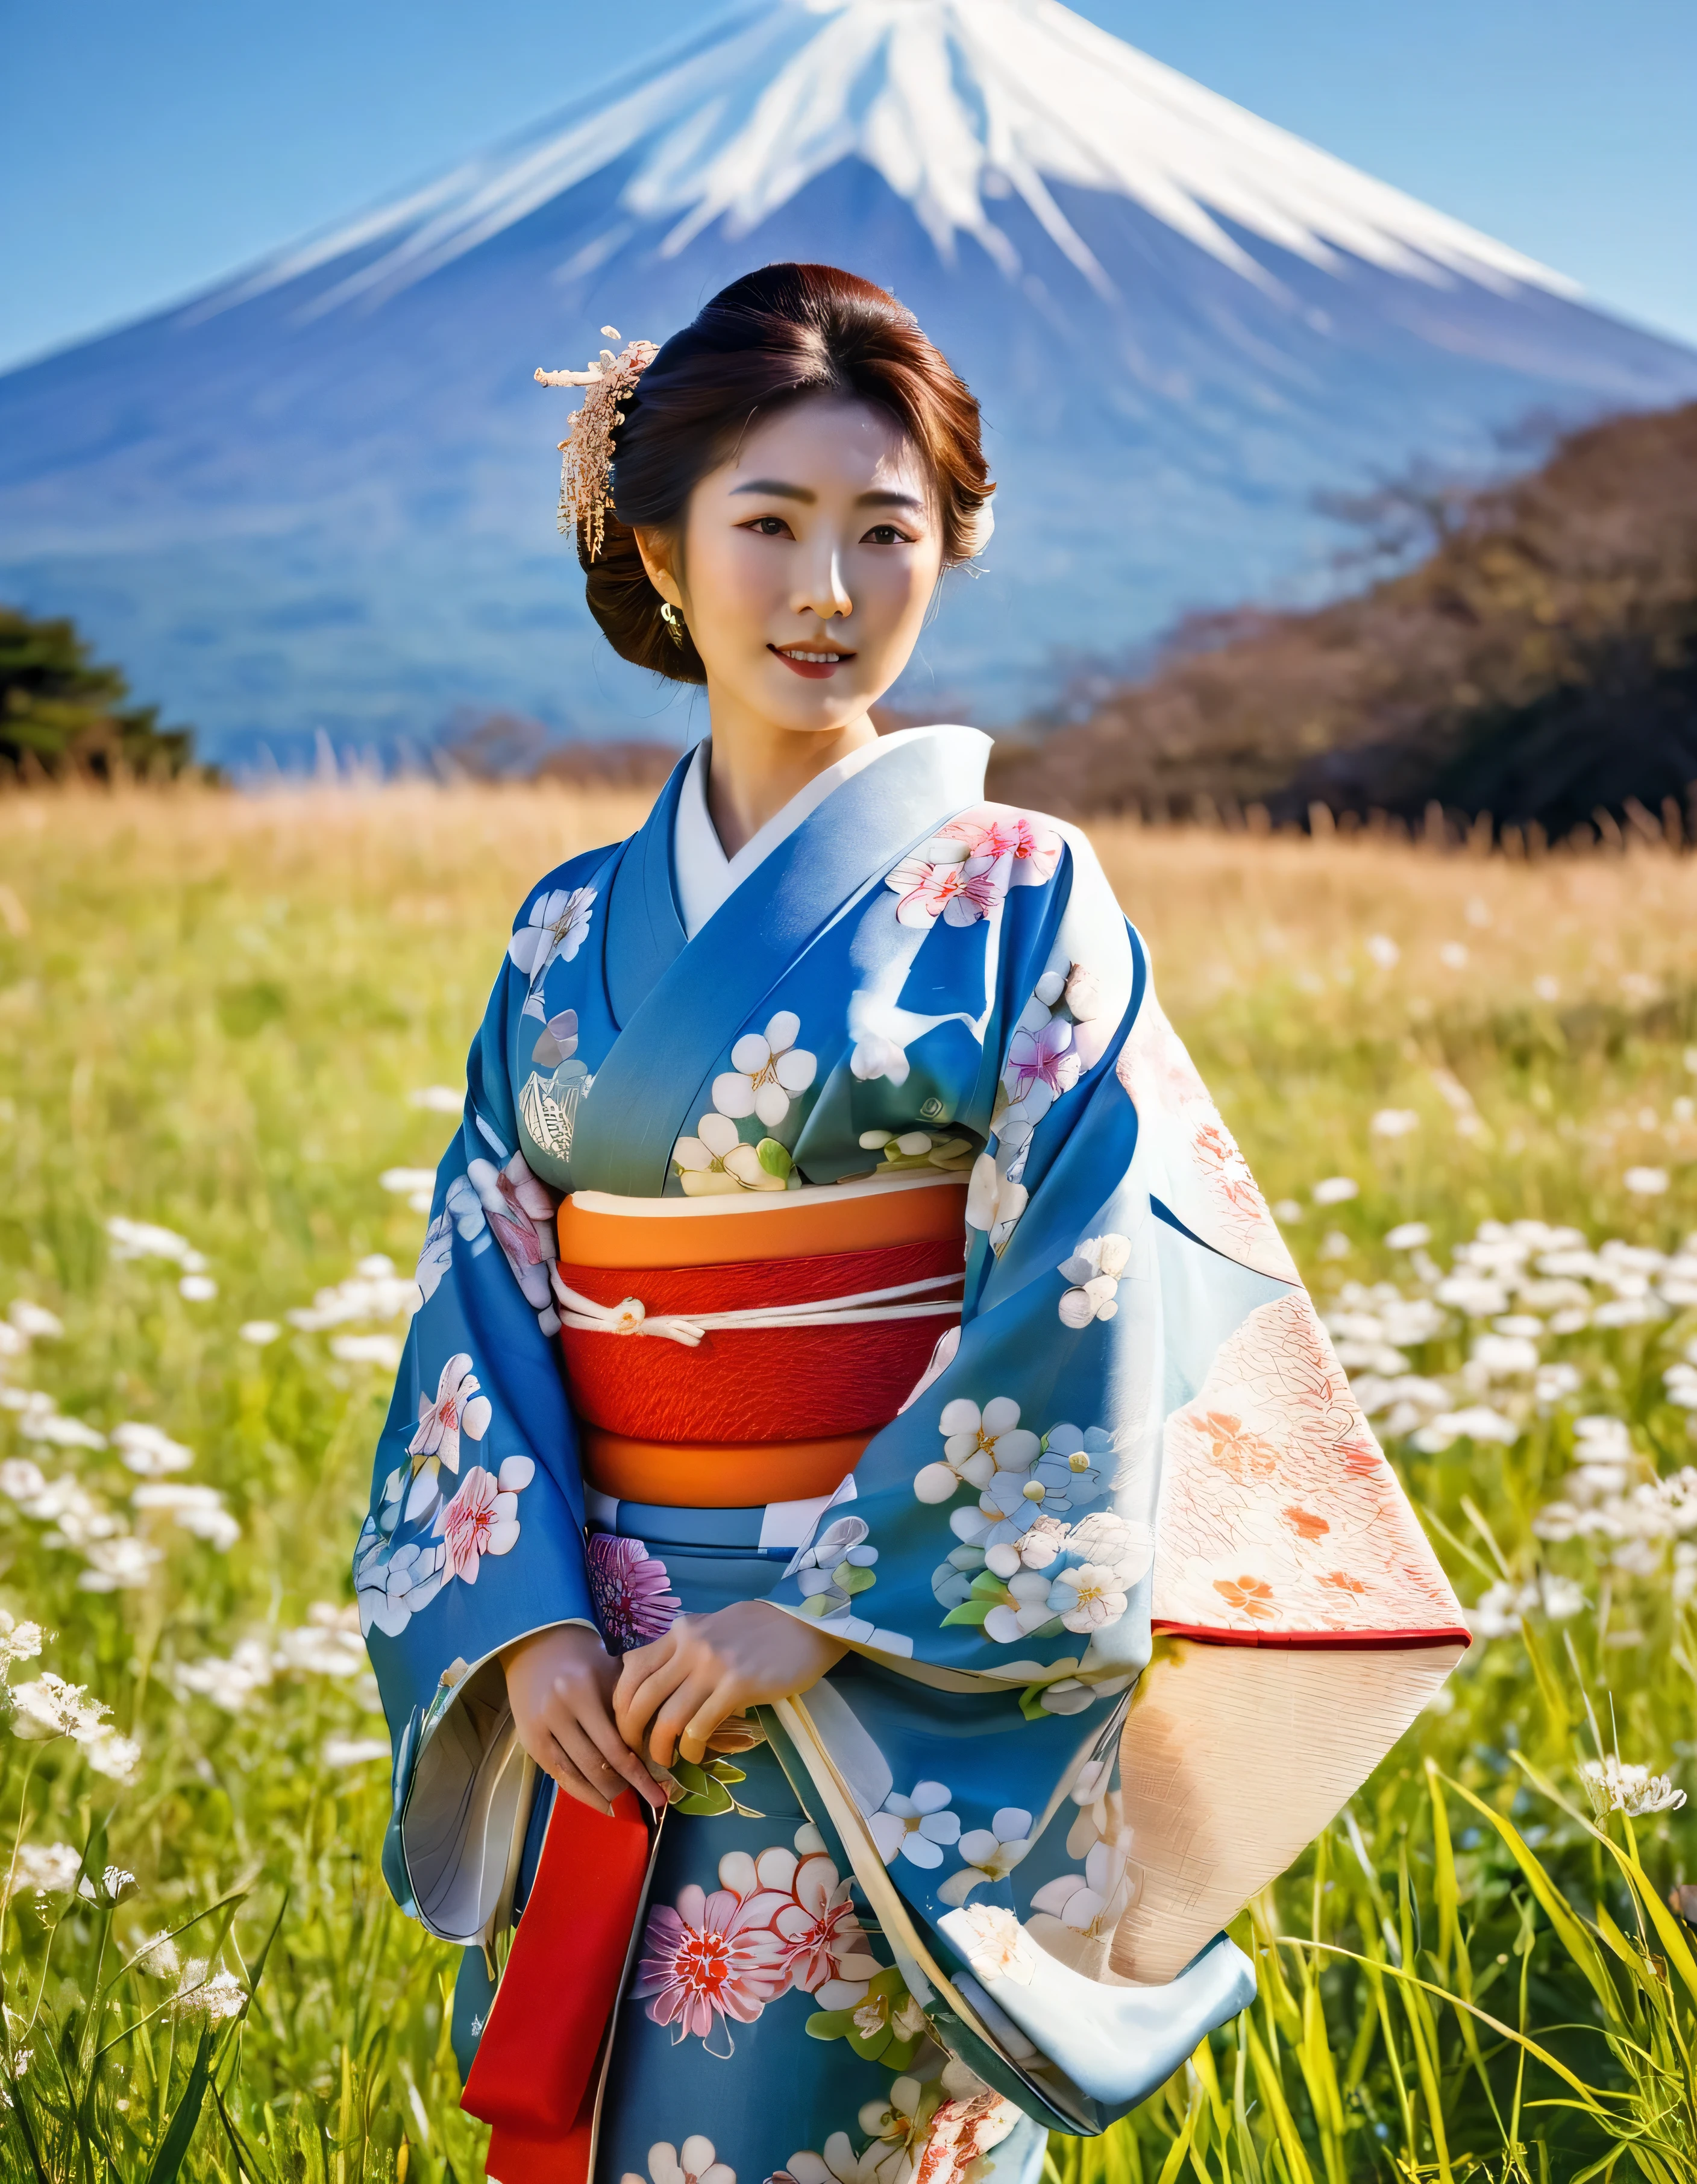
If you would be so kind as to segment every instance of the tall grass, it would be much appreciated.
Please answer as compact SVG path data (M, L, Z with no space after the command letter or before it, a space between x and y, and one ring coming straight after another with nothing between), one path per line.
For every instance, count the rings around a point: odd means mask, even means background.
M346 1623L347 1570L400 1322L378 1257L408 1273L421 1225L403 1172L430 1167L452 1123L415 1094L456 1084L513 905L548 864L633 824L637 802L550 790L414 788L253 798L71 790L0 798L0 1644L21 1701L0 1733L5 2091L0 2174L36 2179L474 2177L481 2138L459 2110L444 2008L451 1958L390 1908L376 1864L388 1794L374 1689ZM1138 2114L1098 2142L1053 2143L1058 2184L1338 2184L1360 2177L1697 2177L1691 2067L1697 1957L1666 1897L1694 1869L1684 1815L1634 1777L1587 1785L1580 1766L1613 1757L1683 1780L1697 1748L1691 1563L1677 1491L1632 1531L1633 1502L1693 1457L1678 1373L1697 1323L1675 1269L1635 1270L1616 1254L1563 1308L1527 1290L1538 1366L1510 1373L1473 1355L1504 1312L1430 1303L1401 1323L1402 1373L1428 1393L1387 1400L1380 1424L1461 1591L1492 1635L1320 1843L1240 1924L1260 1971L1258 2001ZM1160 990L1273 1200L1324 1307L1352 1325L1363 1384L1399 1377L1362 1327L1438 1286L1482 1222L1533 1218L1668 1255L1697 1218L1697 861L1656 850L1522 860L1110 825L1096 838L1124 902L1151 940ZM1471 1407L1500 1419L1494 1441L1442 1424ZM1393 1249L1387 1234L1416 1220L1429 1242Z

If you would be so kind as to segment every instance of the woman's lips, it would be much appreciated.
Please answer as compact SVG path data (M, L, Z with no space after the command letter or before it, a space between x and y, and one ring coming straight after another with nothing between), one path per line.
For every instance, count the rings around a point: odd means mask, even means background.
M855 656L853 652L835 648L799 646L787 649L772 644L766 649L798 675L808 679L826 679L834 674L839 666L848 663Z

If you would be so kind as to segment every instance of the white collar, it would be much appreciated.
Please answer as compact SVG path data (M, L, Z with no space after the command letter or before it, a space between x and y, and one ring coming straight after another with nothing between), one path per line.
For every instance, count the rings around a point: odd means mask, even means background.
M691 940L743 881L838 787L895 747L954 732L942 724L897 731L853 752L810 779L732 856L727 858L713 823L706 799L709 745L705 738L697 744L676 805L672 847L676 895L686 935Z

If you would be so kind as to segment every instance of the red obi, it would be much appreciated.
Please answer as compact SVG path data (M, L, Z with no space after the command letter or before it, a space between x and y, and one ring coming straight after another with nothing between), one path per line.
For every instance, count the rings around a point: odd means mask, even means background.
M675 1506L745 1507L830 1494L920 1379L941 1334L958 1319L964 1252L965 1180L923 1172L908 1178L731 1197L637 1199L588 1192L570 1195L559 1209L560 1336L587 1484L620 1500Z

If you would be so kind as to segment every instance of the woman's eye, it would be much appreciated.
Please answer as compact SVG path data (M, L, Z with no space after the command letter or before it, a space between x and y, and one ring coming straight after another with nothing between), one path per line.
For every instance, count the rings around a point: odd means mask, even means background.
M911 543L907 534L893 524L882 524L871 527L863 543L881 546Z
M791 536L789 527L785 520L776 516L769 515L756 519L744 527L756 535L774 538Z

